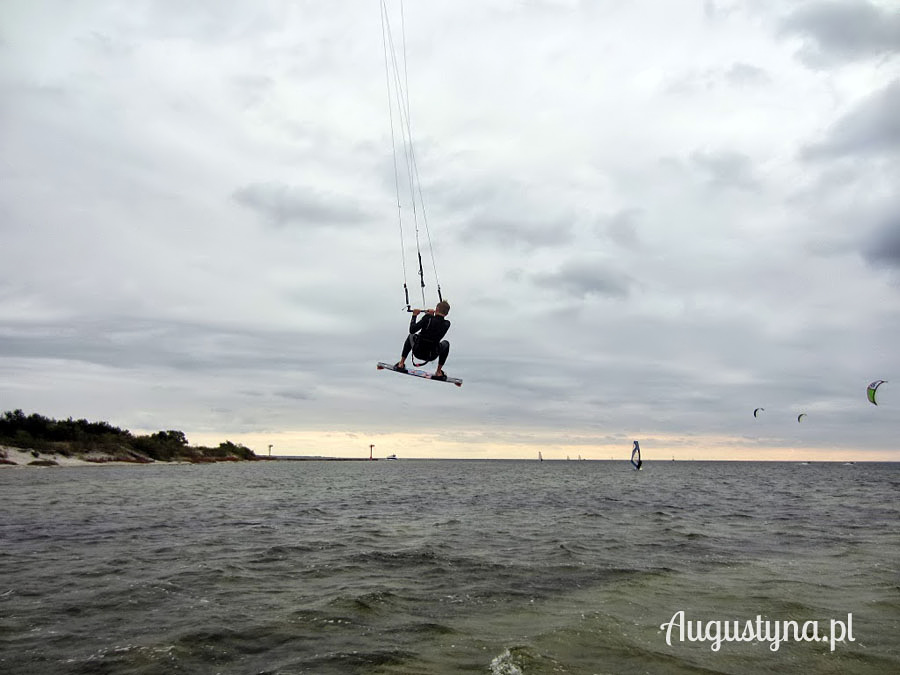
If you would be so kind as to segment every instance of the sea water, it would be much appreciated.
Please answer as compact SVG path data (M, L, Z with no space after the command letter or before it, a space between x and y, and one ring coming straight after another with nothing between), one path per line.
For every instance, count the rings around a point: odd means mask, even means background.
M232 464L0 469L0 673L72 673L493 674L590 673L900 673L900 464L647 462L639 473L626 461L276 461ZM751 632L765 621L789 622L788 639L777 644ZM832 645L827 632L849 621L852 633ZM722 626L738 626L747 640L722 641Z

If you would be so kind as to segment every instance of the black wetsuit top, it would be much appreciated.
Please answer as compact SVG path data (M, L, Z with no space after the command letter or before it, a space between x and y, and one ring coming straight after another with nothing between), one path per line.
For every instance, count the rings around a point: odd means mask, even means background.
M427 314L417 322L415 316L411 317L409 332L412 334L419 333L415 342L414 354L420 358L433 359L437 357L440 343L450 328L450 322L443 316Z

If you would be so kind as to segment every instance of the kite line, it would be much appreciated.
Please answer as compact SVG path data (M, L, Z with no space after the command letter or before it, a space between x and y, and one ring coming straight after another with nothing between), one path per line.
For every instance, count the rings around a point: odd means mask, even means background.
M423 308L427 306L425 294L426 283L423 262L420 223L422 227L436 287L438 301L443 300L435 262L435 257L425 207L413 141L409 97L405 21L402 0L399 4L400 18L400 32L399 49L395 42L386 0L380 0L382 36L389 118L391 130L391 140L403 277L403 283L406 311L412 311L409 296L406 251L404 232L410 225L404 225L403 210L403 200L401 196L401 162L405 169L409 206L415 237L416 257ZM397 159L402 154L402 162Z

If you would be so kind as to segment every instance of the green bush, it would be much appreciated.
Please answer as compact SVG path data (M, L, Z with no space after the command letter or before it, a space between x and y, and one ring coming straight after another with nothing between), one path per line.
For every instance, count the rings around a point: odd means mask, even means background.
M160 431L150 435L133 436L129 431L120 429L105 422L90 422L85 419L59 421L36 414L27 415L20 409L4 412L0 418L0 444L69 456L73 453L100 452L115 456L127 455L137 459L142 455L158 461L189 460L204 458L215 461L232 458L255 459L255 455L249 448L226 441L216 448L190 447L184 433L176 430Z

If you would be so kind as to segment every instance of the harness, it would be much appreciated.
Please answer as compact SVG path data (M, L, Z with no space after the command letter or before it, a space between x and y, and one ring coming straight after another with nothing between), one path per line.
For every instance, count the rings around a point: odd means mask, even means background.
M434 315L428 315L428 321L419 332L419 335L411 334L411 338L415 336L412 346L411 355L411 359L414 366L418 368L425 365L432 360L437 357L437 355L420 363L416 363L416 357L415 352L417 349L421 352L426 352L430 354L435 353L434 346L436 346L434 340L430 339L424 338L425 331L429 329L434 318ZM424 349L425 346L430 346L433 348L426 350Z

